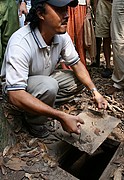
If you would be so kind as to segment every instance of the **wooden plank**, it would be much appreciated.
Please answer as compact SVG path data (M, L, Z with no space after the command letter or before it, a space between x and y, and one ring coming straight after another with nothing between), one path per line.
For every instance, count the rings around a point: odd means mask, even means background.
M110 116L106 114L101 114L100 112L92 111L86 111L88 112L83 112L79 114L79 118L80 116L84 121L84 123L85 124L81 125L81 135L71 134L71 135L64 131L63 130L61 126L58 129L57 127L56 136L57 136L61 139L71 144L76 147L81 151L83 151L89 154L93 154L97 149L109 135L115 127L119 124L120 120L114 117Z
M122 180L124 177L123 170L124 172L123 166L124 168L124 142L122 142L119 146L115 153L113 157L104 171L99 179L100 180L106 180L104 179L109 180L113 179L116 180Z

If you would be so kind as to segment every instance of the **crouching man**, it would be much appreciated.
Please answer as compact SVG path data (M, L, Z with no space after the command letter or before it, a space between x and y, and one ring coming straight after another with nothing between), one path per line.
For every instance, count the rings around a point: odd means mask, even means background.
M69 36L66 31L68 19L68 11L67 13L68 6L74 7L78 4L78 0L32 0L31 3L32 6L26 20L30 23L23 27L14 33L10 39L6 51L4 61L2 67L1 75L3 80L3 91L7 98L9 102L19 108L24 110L26 113L26 122L28 125L30 132L34 135L38 137L46 137L49 133L48 127L46 122L48 117L56 119L60 122L64 130L70 133L80 134L80 123L83 123L83 120L76 116L65 113L54 108L55 102L61 102L73 98L75 94L81 91L84 86L85 86L91 91L95 101L98 105L98 108L107 108L107 101L103 97L97 90L90 77L88 72L85 67L81 62L79 57ZM55 70L60 56L64 59L66 64L70 66L74 70Z

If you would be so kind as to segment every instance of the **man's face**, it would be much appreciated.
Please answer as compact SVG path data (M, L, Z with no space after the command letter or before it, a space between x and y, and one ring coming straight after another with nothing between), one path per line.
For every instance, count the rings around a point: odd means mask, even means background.
M67 12L68 7L66 6L59 8L61 7L50 6L52 5L46 4L46 10L44 16L43 14L44 19L43 23L47 28L50 32L52 32L56 34L62 34L66 32L68 19L68 10Z

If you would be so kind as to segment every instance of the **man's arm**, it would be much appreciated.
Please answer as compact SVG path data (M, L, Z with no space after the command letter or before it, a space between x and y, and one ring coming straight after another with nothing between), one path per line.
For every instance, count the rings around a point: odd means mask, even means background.
M26 5L26 0L20 0L19 3L20 1L19 12L19 16L23 16L21 15L23 14L27 15L28 13L28 11Z
M94 84L91 79L89 74L87 70L81 61L79 61L79 62L72 66L72 68L75 73L75 74L77 77L82 83L83 84L91 91L94 99L97 103L98 104L98 108L102 108L106 109L107 107L107 102L103 97L97 90Z
M81 61L77 61L79 62L77 63L73 66L72 67L72 68L74 71L78 79L90 90L94 88L95 86L91 79L89 74L87 70Z
M55 109L49 106L33 96L24 90L17 90L15 91L8 91L9 101L14 105L30 113L39 115L43 115L57 119L61 124L64 130L70 133L73 133L71 132L78 134L80 133L80 123L83 124L83 120L77 116L74 116L61 111Z

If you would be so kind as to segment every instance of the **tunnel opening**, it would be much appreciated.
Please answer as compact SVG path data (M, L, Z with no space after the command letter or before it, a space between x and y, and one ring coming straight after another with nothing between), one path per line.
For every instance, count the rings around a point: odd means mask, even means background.
M97 150L91 155L88 154L79 150L79 149L73 146L68 150L64 156L59 159L59 166L63 169L71 174L77 178L81 180L90 180L90 179L94 180L98 180L107 166L110 161L115 153L120 143L120 142L110 139L107 138Z

